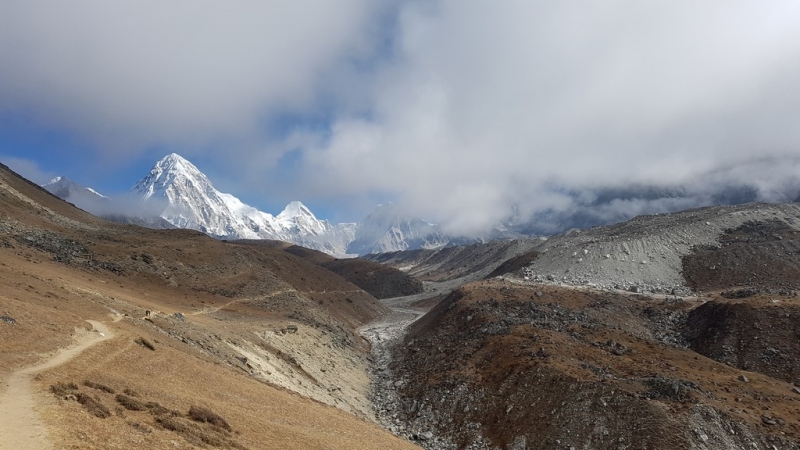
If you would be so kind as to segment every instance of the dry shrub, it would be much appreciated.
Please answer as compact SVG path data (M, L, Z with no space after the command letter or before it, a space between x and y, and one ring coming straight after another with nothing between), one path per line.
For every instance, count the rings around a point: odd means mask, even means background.
M143 433L147 434L152 432L152 429L148 426L139 422L131 421L126 422L133 428Z
M63 397L66 395L78 390L78 386L74 383L57 382L53 385L51 385L50 390L53 394L59 397Z
M129 388L127 388L123 390L123 393L131 397L137 397L139 396L138 392L135 391Z
M188 417L196 422L207 423L214 425L227 431L231 431L230 425L220 416L207 408L196 406L191 406L188 413Z
M172 431L178 434L191 444L202 447L208 445L216 447L243 450L247 450L244 446L232 440L223 433L217 426L213 426L211 430L203 430L199 425L188 422L178 417L170 416L160 416L155 419L156 424L167 430Z
M126 409L132 411L143 411L147 409L147 406L143 403L133 398L123 394L118 394L114 397L118 403Z
M114 394L115 390L105 385L85 380L83 383L83 385L88 387L102 391L107 393Z
M155 346L150 342L146 339L142 337L138 337L134 342L142 346L151 350L151 351L155 351Z
M162 406L156 402L146 402L145 406L151 414L156 416L169 414L176 417L183 415L179 412L170 410Z
M167 415L156 417L155 422L163 428L167 430L177 432L182 434L188 431L188 427L182 422L177 418Z
M78 402L83 405L86 410L91 414L97 417L102 418L106 418L111 416L111 413L108 408L103 405L100 401L84 393L79 392L75 395Z

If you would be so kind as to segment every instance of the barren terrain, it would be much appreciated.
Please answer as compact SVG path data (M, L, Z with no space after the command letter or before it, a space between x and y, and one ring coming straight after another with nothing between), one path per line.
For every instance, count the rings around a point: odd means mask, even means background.
M412 326L404 345L395 348L395 362L391 364L398 400L391 416L409 437L422 436L425 448L710 448L795 448L800 440L800 391L788 382L762 373L756 365L744 370L707 358L687 347L687 339L693 330L686 318L700 303L645 296L497 281L472 284L459 289ZM796 308L795 299L782 299ZM760 338L770 340L770 333L761 333Z
M800 448L800 312L797 239L800 210L797 205L754 204L639 218L619 225L569 233L537 242L514 255L482 259L477 273L493 279L466 284L439 302L419 300L408 304L435 308L406 328L396 327L391 335L396 341L385 346L392 362L380 372L375 394L387 427L431 449L579 449L649 448L654 449L769 449ZM475 248L374 256L396 267L455 285L479 278L455 270Z
M754 259L752 266L759 269L767 284L774 285L780 280L771 276L782 271L787 277L795 277L795 265L784 255L792 255L794 243L781 243L782 251L770 256L769 252L776 242L800 230L800 204L748 204L736 206L712 207L654 216L641 216L620 224L583 230L575 230L547 238L480 244L436 250L419 250L366 256L373 260L387 264L429 281L457 280L465 282L512 273L538 283L569 286L586 286L607 289L635 290L641 292L691 294L693 290L706 288L704 282L684 278L683 271L686 257L702 249L709 250L723 246L730 254L716 253L725 262L729 279L741 278L742 274L730 269L738 263L736 235L729 237L730 245L719 240L727 233L749 223L767 223L759 228L760 237L750 236L746 238L759 248L760 267ZM746 269L752 265L746 261L739 268ZM706 266L723 267L712 262Z
M182 230L152 230L110 223L86 214L0 166L0 374L0 412L32 426L4 419L0 448L250 448L414 448L375 425L369 398L369 345L357 334L358 327L387 314L389 310L368 293L332 272L280 250L219 242L199 233ZM79 345L105 323L105 339L85 348ZM47 363L61 360L63 354L75 355L56 367ZM36 438L36 444L25 444L26 436Z
M415 448L415 444L432 449L800 449L800 298L800 208L796 205L753 204L638 218L622 224L538 239L369 256L394 268L358 260L336 260L320 253L279 242L222 242L193 231L147 229L104 221L78 210L0 166L0 448L133 448L334 449Z

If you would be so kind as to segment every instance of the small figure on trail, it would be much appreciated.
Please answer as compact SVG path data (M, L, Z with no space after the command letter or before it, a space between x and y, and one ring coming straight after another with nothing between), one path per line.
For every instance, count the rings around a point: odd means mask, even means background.
M148 308L145 312L145 317L150 317L150 311Z

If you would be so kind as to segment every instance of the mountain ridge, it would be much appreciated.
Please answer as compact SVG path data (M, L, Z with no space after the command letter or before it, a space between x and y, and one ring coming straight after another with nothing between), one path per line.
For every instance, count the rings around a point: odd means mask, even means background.
M781 188L766 189L755 180L742 180L724 183L718 182L719 174L709 173L701 177L664 185L637 183L620 186L601 186L578 188L553 186L553 193L565 199L565 205L532 211L523 204L513 204L509 215L484 232L467 235L452 232L447 223L437 224L408 215L390 202L379 205L359 223L334 224L317 218L308 207L299 202L290 202L277 216L267 213L244 203L233 195L217 191L206 176L184 158L174 153L156 163L152 172L138 182L131 192L135 198L125 198L121 206L115 204L119 199L115 197L110 201L84 201L66 191L57 195L96 215L131 223L197 229L220 239L277 239L319 250L339 258L418 249L433 249L494 241L556 235L572 229L588 229L592 227L620 223L639 215L672 213L692 208L720 205L735 205L758 201L788 203L800 201L800 186L790 182ZM186 183L179 189L176 183L191 179L195 182ZM141 210L136 218L130 215L131 210ZM93 194L85 194L90 199L97 200ZM94 192L81 187L86 192Z
M207 177L190 162L176 153L172 153L157 162L148 174L131 189L131 194L147 202L157 198L167 203L160 216L177 227L195 229L220 239L276 239L307 246L341 257L347 257L346 244L352 232L352 226L331 225L328 221L317 219L309 209L299 201L292 202L276 217L244 203L233 195L218 191Z
M82 186L62 176L42 186L55 195L91 213L117 222L130 223L153 228L180 228L193 229L223 240L260 239L280 240L326 253L337 258L348 258L371 253L379 253L418 248L440 248L460 241L442 232L441 227L406 215L391 203L380 205L360 223L347 223L331 224L328 220L318 219L310 209L300 201L292 201L276 216L246 204L234 195L217 190L207 176L189 161L176 153L171 153L155 163L151 170L130 189L127 196L116 198L107 197L90 188Z

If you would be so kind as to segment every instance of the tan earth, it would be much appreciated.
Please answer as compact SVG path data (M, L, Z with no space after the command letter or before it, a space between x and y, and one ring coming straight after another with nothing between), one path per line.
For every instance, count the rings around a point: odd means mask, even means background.
M51 358L40 364L16 371L9 376L5 390L0 398L0 448L4 449L31 450L52 448L46 429L39 417L38 411L39 407L36 396L31 388L31 379L39 373L53 368L69 361L86 349L113 336L106 326L97 321L89 320L95 331L90 333L84 332L76 335L76 341L75 345L62 349Z
M82 212L0 166L0 448L17 449L191 449L195 448L300 449L400 449L417 447L377 427L369 399L369 345L356 333L358 328L389 313L375 298L341 277L282 250L224 243L195 232L180 230L153 230L114 224Z

